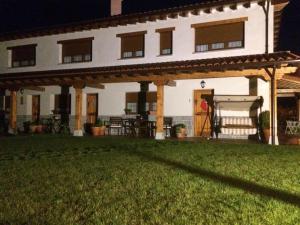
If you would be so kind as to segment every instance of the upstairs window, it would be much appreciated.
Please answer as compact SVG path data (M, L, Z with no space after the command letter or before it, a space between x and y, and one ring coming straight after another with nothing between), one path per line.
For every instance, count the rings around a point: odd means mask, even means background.
M243 48L244 46L245 39L244 35L245 31L245 22L248 19L246 18L237 19L222 21L213 22L201 24L195 24L191 26L195 29L195 52L204 52L216 50L232 49L237 48Z
M158 32L160 35L160 55L171 55L173 52L173 30L175 30L175 28L173 27L171 28L157 29L156 32Z
M11 47L7 48L10 52L11 50L11 61L10 66L14 68L20 67L35 66L36 64L36 44L32 45L30 45Z
M74 63L88 62L92 61L92 42L94 38L83 38L85 39L68 40L64 41L60 41L57 43L62 45L62 62L63 64Z
M122 34L119 34L116 36L121 38L121 58L124 59L129 58L133 58L144 57L145 51L145 37L146 31L142 31L144 32L138 32Z

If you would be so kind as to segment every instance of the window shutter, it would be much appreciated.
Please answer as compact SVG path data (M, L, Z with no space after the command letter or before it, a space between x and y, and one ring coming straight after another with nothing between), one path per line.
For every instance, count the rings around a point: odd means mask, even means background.
M92 50L92 41L90 40L87 40L83 41L77 41L65 43L63 45L63 57L65 56L69 56L82 55L91 54Z
M149 103L156 102L157 100L157 92L147 92L146 101Z
M163 50L168 49L172 49L172 31L167 31L165 32L161 32L160 35L160 50L161 50L160 54L163 54Z
M31 60L35 60L35 56L36 48L35 46L24 46L20 47L17 47L12 49L12 61L16 61Z
M126 93L126 103L137 103L138 101L138 93L136 92L132 92L130 93Z
M204 27L200 27L195 29L195 41L196 45L201 45L217 43L225 43L225 48L229 47L228 46L227 43L233 41L244 41L244 22L240 22L236 23L227 24L212 26Z

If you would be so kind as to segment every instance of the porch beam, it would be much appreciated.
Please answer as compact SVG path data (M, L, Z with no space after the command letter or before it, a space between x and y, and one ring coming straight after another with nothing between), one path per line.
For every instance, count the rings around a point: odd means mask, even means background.
M105 89L105 85L104 85L100 83L87 83L86 86L87 87L101 89Z
M74 83L75 95L75 99L76 97L75 104L75 125L74 136L80 137L83 136L82 121L82 110L83 88L86 86L82 83L76 83L75 85Z
M164 85L165 83L161 81L155 81L154 83L157 87L157 103L156 122L156 134L155 139L158 140L164 140L165 138L163 126L164 120Z
M171 87L176 87L176 81L172 80L168 80L170 81L166 81L165 85Z
M29 86L25 87L22 89L34 91L45 92L45 88L44 87L34 86Z
M10 92L10 107L9 124L9 131L7 131L11 134L16 134L17 130L17 89L11 89Z
M277 94L294 93L300 93L300 89L277 89Z

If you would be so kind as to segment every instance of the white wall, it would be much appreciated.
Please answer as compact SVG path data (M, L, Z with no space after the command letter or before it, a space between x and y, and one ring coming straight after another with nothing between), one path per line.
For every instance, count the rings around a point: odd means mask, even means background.
M94 30L32 38L4 42L0 43L0 73L11 73L16 72L49 70L75 68L110 66L131 64L160 62L181 60L210 58L264 53L265 49L265 16L262 7L253 2L250 8L245 8L239 4L238 10L232 10L226 6L224 12L219 12L215 10L210 14L202 13L198 16L189 15L189 17L180 17L177 19L168 19L164 21L149 22L139 24L105 28ZM245 22L245 48L240 49L224 50L201 53L194 53L194 30L191 26L191 24L238 18L248 17L248 21ZM93 61L88 63L62 64L59 63L60 54L58 41L62 40L75 39L85 37L94 37L93 46ZM124 60L120 59L120 38L116 38L116 34L138 31L143 31L148 30L145 39L145 57L137 59L128 59ZM36 66L32 67L14 68L9 68L8 65L9 60L7 47L29 44L37 43L37 59ZM174 44L173 55L169 56L158 56L159 52L159 34L155 32L156 28L175 27L173 42ZM270 49L273 50L273 16L271 16L270 23ZM273 7L271 7L270 15L273 15Z

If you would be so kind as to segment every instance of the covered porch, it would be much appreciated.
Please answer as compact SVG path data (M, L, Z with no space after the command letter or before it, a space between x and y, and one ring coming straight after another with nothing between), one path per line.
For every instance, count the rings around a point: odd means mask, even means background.
M186 80L203 79L224 78L244 77L248 79L255 78L261 79L269 83L269 89L271 118L271 123L272 133L270 143L278 145L277 102L279 81L295 73L299 64L299 57L289 52L279 52L270 54L253 55L196 60L147 64L92 68L61 70L28 72L5 74L1 74L0 81L0 88L10 92L9 129L11 133L17 132L17 93L24 89L29 89L37 91L42 91L49 86L71 87L74 92L74 110L75 114L74 121L70 121L74 126L74 136L83 136L83 101L84 91L87 87L91 88L104 89L108 85L126 83L136 83L140 86L139 95L139 99L146 99L148 90L146 86L150 84L155 88L155 113L152 115L155 122L155 138L159 140L165 138L164 125L164 120L166 108L165 95L165 91L166 87L176 88L176 82ZM137 115L146 116L142 114L146 111L145 105L145 101L140 101ZM177 104L180 104L179 97ZM114 96L112 92L110 96Z

